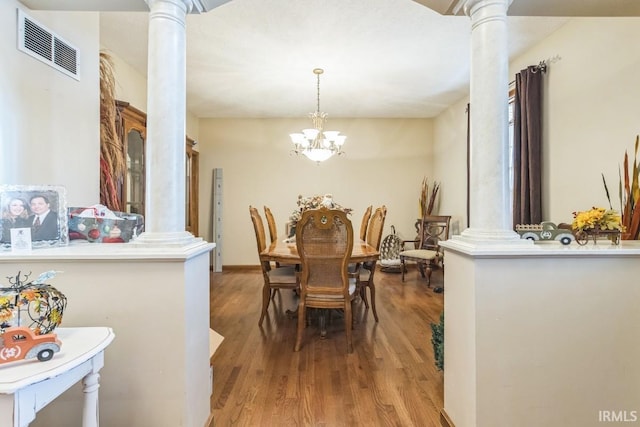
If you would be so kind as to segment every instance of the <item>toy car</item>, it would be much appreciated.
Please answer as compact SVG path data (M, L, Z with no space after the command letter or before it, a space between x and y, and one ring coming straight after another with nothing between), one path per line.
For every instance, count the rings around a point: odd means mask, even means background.
M520 224L516 225L516 232L520 235L522 239L528 239L536 241L559 241L564 245L568 245L573 241L575 241L575 237L570 230L557 227L555 223L547 221L545 221L539 224Z
M55 353L60 352L61 343L57 338L55 333L36 335L29 327L8 327L0 337L0 364L29 359L36 358L40 361L47 361L51 359Z

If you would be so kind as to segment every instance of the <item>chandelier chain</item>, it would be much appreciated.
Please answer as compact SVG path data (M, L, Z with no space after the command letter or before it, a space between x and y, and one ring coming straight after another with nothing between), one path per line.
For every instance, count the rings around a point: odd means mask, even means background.
M320 112L320 74L322 73L317 73L317 111Z

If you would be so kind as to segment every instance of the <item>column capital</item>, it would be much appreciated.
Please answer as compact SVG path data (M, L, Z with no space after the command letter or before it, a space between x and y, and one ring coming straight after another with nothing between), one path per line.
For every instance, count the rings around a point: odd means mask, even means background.
M176 8L181 11L185 14L189 13L193 7L193 0L144 0L147 4L151 12L153 12L154 8L163 7L161 6Z
M504 5L504 12L506 15L506 11L513 1L514 0L454 0L451 9L454 15L457 15L462 10L466 16L470 16L476 9L488 6L499 6Z
M217 7L230 1L231 0L144 0L147 4L150 10L152 8L152 4L158 2L165 2L172 3L185 8L186 13L202 13L207 12Z

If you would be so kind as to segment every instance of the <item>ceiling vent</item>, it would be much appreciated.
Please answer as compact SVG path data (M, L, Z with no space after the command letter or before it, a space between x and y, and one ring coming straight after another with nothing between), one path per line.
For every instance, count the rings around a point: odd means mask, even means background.
M78 68L79 64L79 53L77 49L61 38L25 14L22 10L18 9L18 49L27 54L45 63L67 75L80 81Z

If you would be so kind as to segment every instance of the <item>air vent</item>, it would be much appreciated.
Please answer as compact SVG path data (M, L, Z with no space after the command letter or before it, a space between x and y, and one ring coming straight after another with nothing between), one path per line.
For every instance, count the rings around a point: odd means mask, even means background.
M61 38L25 14L22 10L18 9L18 49L27 54L45 63L69 76L79 80L78 70L79 56L77 49Z

